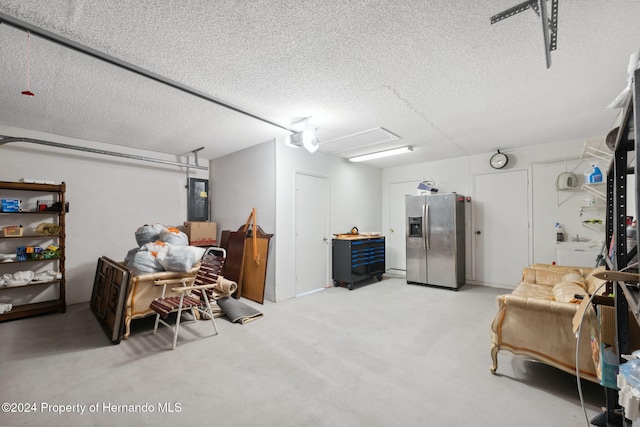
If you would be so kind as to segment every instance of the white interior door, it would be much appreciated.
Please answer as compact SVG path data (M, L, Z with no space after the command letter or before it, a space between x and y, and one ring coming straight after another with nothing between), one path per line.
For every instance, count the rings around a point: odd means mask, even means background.
M529 239L528 174L526 170L516 170L474 175L474 244L475 249L474 280L483 283L508 287L515 287L520 281L522 268L529 264Z
M296 173L295 186L295 290L297 296L324 288L328 283L328 257L331 241L329 234L329 193L328 178L301 173Z
M406 270L406 230L405 199L406 195L416 195L418 181L389 183L389 229L385 236L386 244L386 269Z

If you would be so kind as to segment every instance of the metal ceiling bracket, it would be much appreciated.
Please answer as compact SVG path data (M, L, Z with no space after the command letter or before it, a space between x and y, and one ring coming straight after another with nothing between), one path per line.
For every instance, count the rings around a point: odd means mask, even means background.
M549 33L549 27L546 0L539 0L540 10L540 15L542 23L543 36L545 49L546 63L547 68L549 68L551 64L550 44L549 43L550 38Z
M547 0L528 0L526 1L495 15L490 18L490 23L494 24L531 8L540 17L542 25L545 50L546 64L549 69L552 62L550 52L557 49L557 30L558 8L558 0L551 0L551 14L550 18L547 9Z
M549 50L551 51L556 50L557 44L557 30L558 8L558 0L551 0L551 17L549 20L550 39L549 44Z
M186 183L185 188L189 189L189 183L190 173L191 175L190 169L191 167L196 168L198 167L198 152L204 149L206 147L201 147L199 148L191 151L191 152L194 156L195 165L192 165L188 164L185 171L187 184Z
M201 147L199 148L191 151L191 152L194 156L195 164L197 167L198 163L198 152L204 149L206 147Z
M538 0L528 0L524 2L508 9L502 12L491 17L490 20L491 24L493 24L525 11L530 8L532 8L538 14L537 7ZM535 4L535 6L532 5Z
M204 166L199 166L197 163L197 156L195 165L191 164L152 158L129 154L77 146L49 141L29 138L0 136L0 146L13 142L24 142L61 148L87 152L92 153L106 155L136 160L158 163L175 166L190 168L202 170L208 170L208 167Z

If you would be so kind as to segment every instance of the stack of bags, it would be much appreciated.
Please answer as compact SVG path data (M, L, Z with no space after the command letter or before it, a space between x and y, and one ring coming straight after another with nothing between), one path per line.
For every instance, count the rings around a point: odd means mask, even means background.
M125 258L125 263L136 275L164 271L188 272L199 261L204 253L205 249L189 245L189 240L185 233L174 227L170 227L160 224L140 226L136 231L135 236L138 247L130 250Z

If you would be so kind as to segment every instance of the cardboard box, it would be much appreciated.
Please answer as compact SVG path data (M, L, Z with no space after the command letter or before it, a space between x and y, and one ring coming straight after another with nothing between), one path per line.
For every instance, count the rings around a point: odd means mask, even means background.
M600 312L600 322L602 341L608 345L614 345L617 339L616 334L616 312L614 307L606 306L599 306ZM640 348L640 326L634 317L632 312L628 311L629 337L631 352Z
M217 245L217 226L216 222L200 222L188 221L184 223L184 231L187 235L189 239L189 244L193 246L213 246Z
M617 389L617 377L619 366L619 355L617 354L616 319L616 312L614 307L598 304L596 310L590 310L585 317L590 317L591 331L591 337L592 357L596 370L596 375L600 384L608 388ZM640 327L636 321L631 311L628 312L629 329L629 333L631 352L640 348ZM574 318L574 333L579 325L578 317L582 317L582 313L590 305L586 297L581 304Z
M20 225L21 226L17 226L13 225L15 226L7 226L3 227L3 233L4 237L19 237L23 235L23 232L24 228Z

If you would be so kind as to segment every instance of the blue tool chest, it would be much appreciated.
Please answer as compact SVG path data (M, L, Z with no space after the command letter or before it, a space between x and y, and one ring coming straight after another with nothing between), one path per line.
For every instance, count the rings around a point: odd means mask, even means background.
M374 277L382 281L382 276L385 270L385 237L373 237L371 238L361 238L333 239L332 244L332 276L335 287L345 283L351 291L355 282Z

